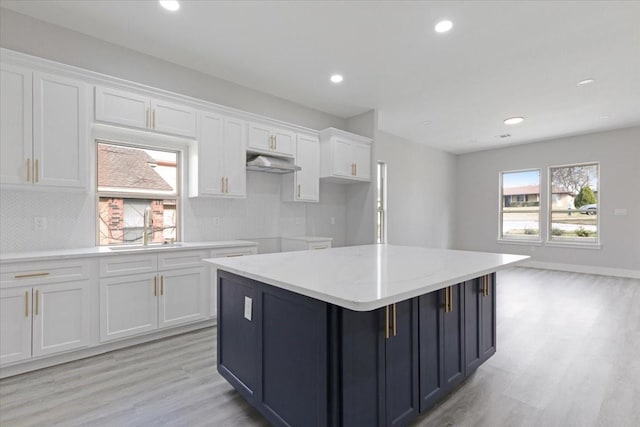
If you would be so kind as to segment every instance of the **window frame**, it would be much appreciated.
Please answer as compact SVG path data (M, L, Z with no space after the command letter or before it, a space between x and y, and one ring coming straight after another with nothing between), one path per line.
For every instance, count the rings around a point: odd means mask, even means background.
M587 161L582 162L549 166L547 169L547 203L546 216L547 221L545 246L590 248L597 249L601 249L601 197L600 186L601 180L600 161ZM569 210L563 210L553 209L552 201L553 195L552 169L572 167L578 166L596 166L597 178L596 192L597 196L598 212L596 216L596 236L595 241L581 241L577 238L574 240L554 240L552 233L553 226L552 219L553 212L568 212ZM577 208L571 211L579 214Z
M498 174L499 197L498 200L498 234L497 241L500 243L519 244L532 245L540 245L542 242L542 217L541 213L542 209L542 172L541 168L528 168L524 169L501 171ZM531 237L526 237L526 235L515 237L505 237L503 230L503 217L504 213L503 208L503 200L504 196L503 189L503 175L505 174L527 172L533 172L538 171L539 181L539 203L537 211L538 215L538 234ZM532 208L531 212L535 212Z
M154 200L165 199L175 200L175 224L176 228L175 233L175 242L182 241L183 226L182 221L182 205L184 162L184 150L176 146L169 146L162 144L155 145L108 139L104 138L94 138L94 154L93 165L95 169L94 179L95 203L95 243L97 247L110 247L115 246L120 247L128 245L135 246L140 244L134 243L107 244L103 245L100 244L100 198L109 198L138 199L145 200L150 199ZM133 191L99 191L98 172L98 144L106 144L138 149L171 152L176 154L176 185L175 194L148 193ZM160 243L153 243L154 246Z

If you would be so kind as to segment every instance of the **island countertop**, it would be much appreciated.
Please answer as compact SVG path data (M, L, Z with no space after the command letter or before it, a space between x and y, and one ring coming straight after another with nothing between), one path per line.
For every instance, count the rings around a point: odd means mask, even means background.
M431 292L504 268L529 258L528 256L504 254L378 244L335 248L331 249L254 255L234 258L218 258L205 260L220 269L345 308L357 311L369 311Z

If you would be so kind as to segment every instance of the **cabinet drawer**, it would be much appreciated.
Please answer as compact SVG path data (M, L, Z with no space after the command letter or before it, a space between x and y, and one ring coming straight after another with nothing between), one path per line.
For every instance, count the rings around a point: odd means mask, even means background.
M126 255L122 256L106 257L100 260L100 277L111 277L125 275L147 273L155 273L157 270L157 261L158 257L155 255Z
M15 263L7 264L2 265L0 276L0 284L3 288L19 286L31 286L37 284L44 284L88 279L91 261L75 261L41 262Z
M158 255L158 269L161 271L168 269L181 268L204 266L202 260L207 257L207 252L203 251L180 251L182 252L165 253Z
M216 249L211 251L211 258L224 257L229 257L250 255L257 254L257 247L253 246L248 247L238 247L232 248Z

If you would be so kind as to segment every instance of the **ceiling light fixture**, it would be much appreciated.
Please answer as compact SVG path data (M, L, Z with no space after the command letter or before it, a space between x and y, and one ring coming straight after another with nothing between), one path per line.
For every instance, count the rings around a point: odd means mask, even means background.
M434 30L438 33L445 33L451 30L453 26L453 25L452 21L448 20L442 20L435 25Z
M343 76L339 74L333 74L335 75L331 75L330 80L331 82L336 83L341 83L343 80Z
M609 119L609 116L607 115L602 115L599 117L602 121L603 120Z
M504 120L504 123L507 125L515 125L523 122L525 118L521 117L512 117Z
M180 9L180 3L176 0L159 0L160 5L166 10L174 12Z
M594 83L595 80L590 78L589 79L585 79L578 82L577 85L582 86L580 85L585 85L589 84Z

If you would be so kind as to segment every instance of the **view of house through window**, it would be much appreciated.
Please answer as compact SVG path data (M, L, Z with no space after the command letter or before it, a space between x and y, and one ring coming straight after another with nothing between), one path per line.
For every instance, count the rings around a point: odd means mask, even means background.
M540 240L540 170L526 170L526 171L501 172L501 188L500 221L501 228L500 237L506 239Z
M149 243L161 243L177 239L178 166L178 152L147 149L102 142L98 142L97 146L98 238L100 245L134 244L143 243L145 232ZM145 210L147 215L149 227L145 228Z
M598 182L599 178L598 164L586 164L554 167L550 168L550 216L549 240L559 242L586 243L598 243Z
M386 183L387 177L387 165L383 162L377 162L377 201L376 224L376 243L386 243L386 197L387 187Z

